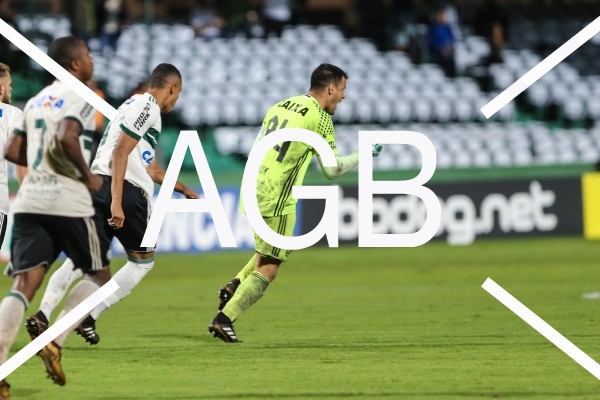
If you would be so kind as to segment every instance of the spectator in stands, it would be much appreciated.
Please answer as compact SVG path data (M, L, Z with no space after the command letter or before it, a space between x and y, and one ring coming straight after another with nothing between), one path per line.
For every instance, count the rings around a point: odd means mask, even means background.
M451 28L454 38L455 42L463 39L462 33L460 27L460 23L459 16L457 10L455 6L451 4L447 4L444 8L446 12L446 21Z
M97 4L99 5L96 11L98 29L102 43L103 49L116 49L116 44L122 29L127 19L127 10L125 1L121 0L100 0Z
M358 14L360 17L362 31L362 35L372 40L377 46L378 50L383 51L388 49L388 35L390 28L389 24L391 20L390 17L391 11L386 0L358 0L357 7Z
M86 12L86 0L63 0L63 8L70 22L72 34L81 38L85 41L89 40L87 24L88 22Z
M455 57L455 38L451 27L447 21L447 14L445 8L440 8L436 13L434 20L429 29L429 50L433 62L441 65L445 72L450 77L454 77L456 74Z
M413 62L417 63L421 56L417 36L417 27L414 0L392 0L392 12L394 20L393 33L392 48L396 50L405 52L409 54Z
M503 52L506 45L509 21L508 13L500 3L496 0L492 0L485 3L478 13L476 26L476 33L487 38L492 52L486 61L486 64L500 63L504 62Z
M196 5L192 11L191 24L197 36L210 38L219 37L222 35L222 30L225 26L225 20L217 11L214 0L197 0Z
M4 36L0 35L0 62L9 65L13 66L17 64L16 59L19 57L18 54L23 54L10 42ZM15 14L11 0L0 0L0 18L12 27L18 30L14 20Z
M414 0L392 0L392 7L394 15L397 25L404 26L411 25L415 23L415 11Z
M247 39L254 38L259 38L265 36L265 31L263 27L260 23L259 16L257 12L252 10L247 12L246 17L246 23L244 29Z
M292 23L294 15L293 12L293 5L291 0L264 0L262 12L262 16L266 38L273 32L277 37L281 37L284 26Z

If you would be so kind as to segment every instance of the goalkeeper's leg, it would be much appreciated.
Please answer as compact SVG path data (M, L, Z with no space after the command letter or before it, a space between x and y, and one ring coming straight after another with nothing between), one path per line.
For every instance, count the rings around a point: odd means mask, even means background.
M220 288L218 292L220 301L218 309L222 310L231 299L236 291L239 285L250 276L255 269L256 265L256 258L257 260L256 253L238 274L235 278L228 282L227 284Z
M209 332L227 342L234 342L238 341L232 326L233 321L246 310L262 297L269 284L275 279L280 264L286 260L291 251L276 248L262 240L259 236L255 234L256 246L256 265L253 272L242 282L238 286L233 296L213 320L209 327ZM264 217L265 221L273 230L282 235L293 236L295 221L295 213L276 217Z

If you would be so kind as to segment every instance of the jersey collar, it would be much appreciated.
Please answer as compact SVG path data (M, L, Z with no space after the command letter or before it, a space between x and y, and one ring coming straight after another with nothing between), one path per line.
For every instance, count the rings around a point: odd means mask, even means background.
M150 93L146 92L145 94L148 96L149 96L150 99L153 103L158 104L156 100Z

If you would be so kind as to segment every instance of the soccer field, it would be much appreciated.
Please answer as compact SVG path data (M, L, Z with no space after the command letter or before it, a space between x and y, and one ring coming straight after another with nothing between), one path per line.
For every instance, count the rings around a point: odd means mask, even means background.
M34 357L8 377L13 399L268 399L272 398L305 399L357 398L366 399L450 399L473 398L600 399L600 382L482 289L481 285L489 276L590 356L600 361L600 301L582 299L582 293L600 291L600 245L575 238L556 239L482 240L469 247L450 247L440 241L412 249L319 248L295 252L265 296L236 322L236 330L243 343L226 344L208 335L206 326L218 307L217 289L234 276L250 255L242 252L186 256L158 256L156 266L134 293L103 315L98 324L101 342L93 348L73 333L63 351L63 366L68 379L65 387L54 386L46 377L39 357ZM22 328L13 349L21 349L29 340ZM10 279L1 279L3 291L9 289ZM37 310L41 291L28 312Z

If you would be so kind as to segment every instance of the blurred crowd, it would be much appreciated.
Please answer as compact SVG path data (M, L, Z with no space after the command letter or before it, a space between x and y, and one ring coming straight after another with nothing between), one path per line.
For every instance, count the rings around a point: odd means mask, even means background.
M471 5L458 9L453 3L435 0L351 0L344 2L340 11L326 13L320 17L310 12L315 4L309 0L193 0L165 1L153 0L155 21L190 23L196 35L205 38L244 36L251 38L262 38L281 35L285 26L303 23L328 23L342 26L349 36L359 36L371 39L381 51L394 49L408 52L415 63L432 62L439 63L450 77L456 75L454 57L456 44L462 37L461 27L466 20L476 29L475 33L488 39L493 50L489 62L500 62L507 38L508 15L497 0L486 0L475 7ZM60 2L60 8L70 19L72 33L85 39L98 38L103 48L114 48L121 31L129 24L145 16L133 13L132 6L144 7L144 0L48 0L49 4ZM0 0L0 18L15 26L14 19L17 12L40 12L44 0ZM3 39L0 44L1 57L6 61L10 44Z

